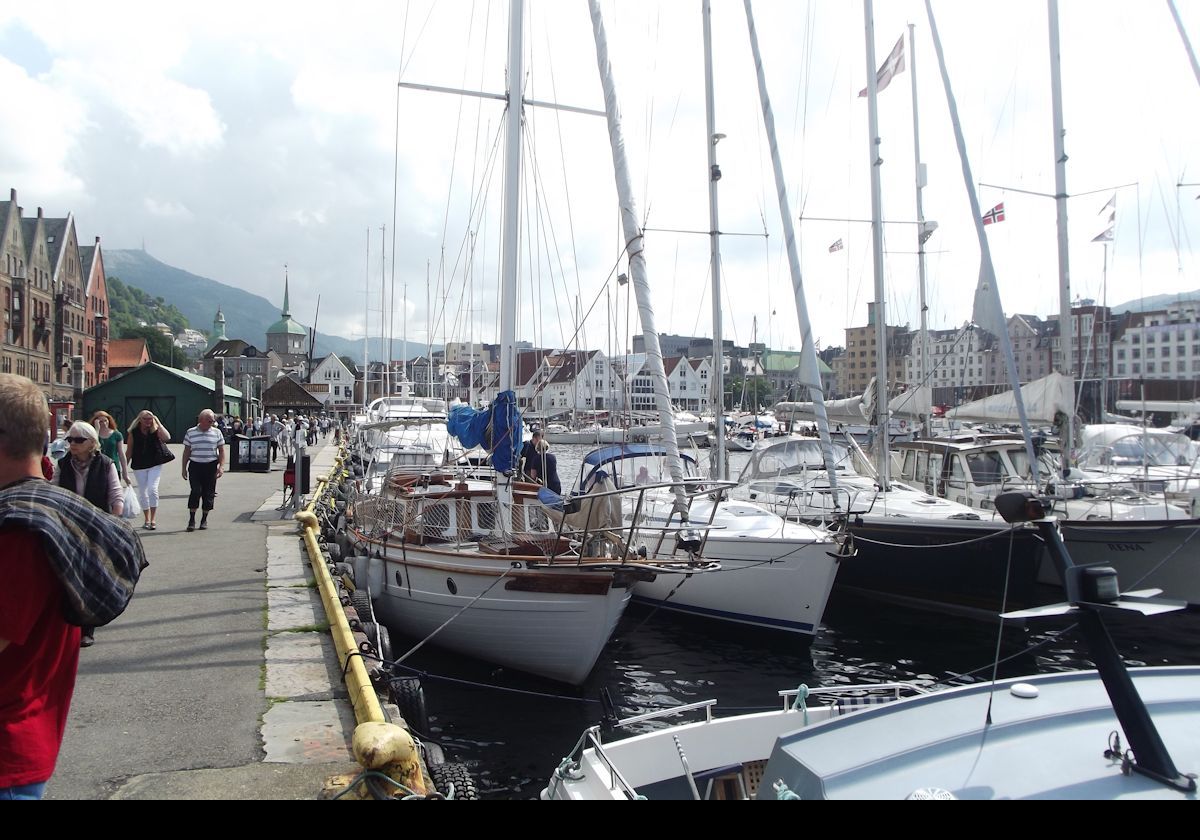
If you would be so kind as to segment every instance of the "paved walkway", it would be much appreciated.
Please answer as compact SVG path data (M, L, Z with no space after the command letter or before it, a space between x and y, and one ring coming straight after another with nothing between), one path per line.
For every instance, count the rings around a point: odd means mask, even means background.
M186 533L188 489L178 459L164 468L157 531L140 531L150 561L128 610L111 625L97 629L95 646L82 651L67 733L46 797L50 799L314 799L327 776L355 771L347 744L354 722L304 548L290 514L275 510L282 502L282 459L270 473L229 472L220 481L209 530ZM327 474L337 450L331 444L311 448L314 475Z

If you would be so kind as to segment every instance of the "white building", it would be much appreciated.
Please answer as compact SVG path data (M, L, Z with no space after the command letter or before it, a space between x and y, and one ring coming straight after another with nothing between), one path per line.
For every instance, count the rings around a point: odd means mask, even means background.
M354 392L355 376L336 354L331 353L316 365L311 380L313 384L327 386L329 391L319 397L325 402L326 412L346 414L355 402Z
M1113 369L1117 378L1170 379L1192 379L1200 377L1200 301L1180 301L1164 310L1134 314L1120 339L1113 343Z

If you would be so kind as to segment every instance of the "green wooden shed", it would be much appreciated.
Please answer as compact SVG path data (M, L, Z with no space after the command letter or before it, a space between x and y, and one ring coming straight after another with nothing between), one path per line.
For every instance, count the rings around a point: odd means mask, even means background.
M154 363L149 363L83 391L83 418L90 418L95 411L103 410L114 416L123 434L141 410L150 409L169 430L172 442L180 443L188 428L194 426L201 411L209 407L220 414L245 416L243 392L227 386L224 390L224 406L218 407L215 403L216 383L212 379Z

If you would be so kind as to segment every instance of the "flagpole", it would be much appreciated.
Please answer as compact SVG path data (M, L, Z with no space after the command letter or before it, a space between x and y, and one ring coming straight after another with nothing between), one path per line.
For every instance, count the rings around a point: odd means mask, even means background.
M1073 425L1077 400L1074 377L1073 350L1071 343L1070 321L1072 317L1070 291L1068 244L1065 135L1063 122L1058 7L1058 0L1048 0L1050 64L1055 172L1055 188L1060 308L1059 325L1061 356L1061 372L1072 379L1072 412L1063 429L1061 463L1063 478L1069 473L1073 451Z

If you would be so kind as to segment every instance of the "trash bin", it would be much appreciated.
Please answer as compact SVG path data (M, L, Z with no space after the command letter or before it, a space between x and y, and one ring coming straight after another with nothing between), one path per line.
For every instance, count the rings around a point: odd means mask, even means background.
M235 472L244 471L250 469L250 439L243 435L230 435L229 444L229 472Z
M305 454L302 459L302 482L298 491L304 496L310 492L311 480L311 459L309 455ZM296 491L295 458L289 455L284 474L283 485L286 490Z

